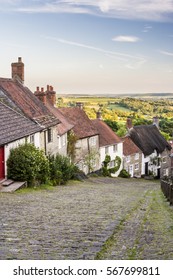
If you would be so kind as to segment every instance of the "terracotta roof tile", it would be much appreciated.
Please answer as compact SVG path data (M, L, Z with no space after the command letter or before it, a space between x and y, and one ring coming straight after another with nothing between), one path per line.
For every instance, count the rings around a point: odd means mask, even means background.
M60 121L61 122L58 126L58 133L59 135L63 135L64 134L70 130L74 127L74 125L69 123L67 119L62 113L59 108L52 106L51 102L48 99L46 102L46 106L53 115L57 117Z
M17 81L12 79L0 78L0 91L8 97L16 106L20 108L24 115L39 122L40 120L41 122L40 124L46 127L53 126L59 123L60 122L44 105L29 89L22 84Z
M127 137L122 138L123 144L123 154L126 156L131 155L137 153L142 153L142 152L135 144L131 139L129 136L125 136Z
M96 120L92 120L93 123L97 130L98 130L99 134L99 143L100 147L111 145L122 142L120 138L115 133L105 122L99 119L94 119Z
M90 119L88 117L84 111L84 110L81 109L77 107L74 107L70 108L59 108L60 111L65 117L68 121L70 123L74 125L73 130L76 135L80 138L84 138L89 137L96 135L98 135L98 131L97 130Z

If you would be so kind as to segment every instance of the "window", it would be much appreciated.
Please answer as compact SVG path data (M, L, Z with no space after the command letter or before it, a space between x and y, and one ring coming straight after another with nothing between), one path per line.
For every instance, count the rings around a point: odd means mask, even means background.
M97 160L93 159L92 158L91 163L92 168L96 167L96 161Z
M163 163L166 163L167 162L167 158L165 157L163 157L162 160Z
M53 141L53 132L51 128L49 128L48 131L48 143L49 143Z
M66 138L64 134L62 137L62 146L65 146L66 142Z
M105 147L105 154L108 154L109 152L109 147Z
M95 146L96 144L96 137L91 137L90 140L90 144L91 146Z
M126 158L126 162L130 162L130 156L127 156Z
M138 160L139 158L139 153L136 153L135 156L135 160Z
M113 146L113 152L117 152L117 144L116 144L114 145Z
M61 149L61 138L62 137L58 136L58 141L59 149Z
M83 166L82 162L80 162L77 164L75 165L80 169L78 170L83 170Z
M34 135L31 135L30 138L30 143L33 144L34 144Z
M137 162L135 165L135 170L138 170L139 168L139 164Z
M168 176L168 169L163 169L163 176Z
M113 160L114 161L110 161L109 166L111 168L113 168L115 165L115 161Z

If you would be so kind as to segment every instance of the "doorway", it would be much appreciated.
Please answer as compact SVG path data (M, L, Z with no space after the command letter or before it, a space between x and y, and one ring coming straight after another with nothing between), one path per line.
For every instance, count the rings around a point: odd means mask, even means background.
M5 173L4 158L4 147L0 147L0 179L3 179L5 177Z

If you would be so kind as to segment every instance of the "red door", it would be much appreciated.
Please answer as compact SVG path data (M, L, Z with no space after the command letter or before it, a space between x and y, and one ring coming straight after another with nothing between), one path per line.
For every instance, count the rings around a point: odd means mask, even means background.
M4 147L0 147L0 179L4 178L5 176L4 160Z

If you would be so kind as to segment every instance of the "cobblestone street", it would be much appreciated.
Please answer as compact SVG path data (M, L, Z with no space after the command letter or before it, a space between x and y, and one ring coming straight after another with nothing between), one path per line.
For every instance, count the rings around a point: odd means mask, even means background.
M173 210L166 201L161 191L159 181L151 181L139 179L101 178L91 178L83 182L74 182L64 186L60 186L51 190L27 191L19 191L12 194L0 193L0 210L1 214L0 227L0 259L59 259L63 260L70 259L149 259L173 259Z

